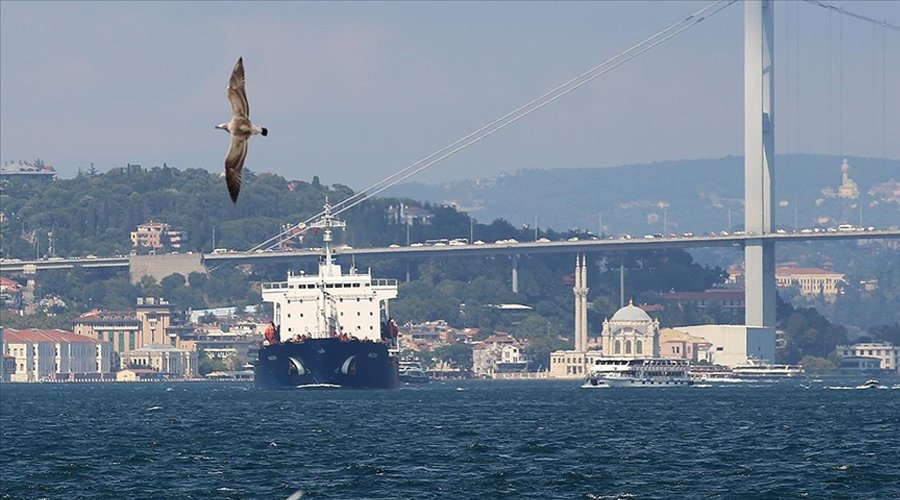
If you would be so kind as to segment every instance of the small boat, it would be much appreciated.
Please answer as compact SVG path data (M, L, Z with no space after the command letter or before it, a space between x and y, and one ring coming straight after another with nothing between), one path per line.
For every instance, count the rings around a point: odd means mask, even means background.
M861 385L856 387L858 389L877 389L884 388L878 380L873 379L869 379Z
M400 382L409 383L426 383L430 381L429 377L425 372L420 362L416 361L399 361L399 372L398 374Z

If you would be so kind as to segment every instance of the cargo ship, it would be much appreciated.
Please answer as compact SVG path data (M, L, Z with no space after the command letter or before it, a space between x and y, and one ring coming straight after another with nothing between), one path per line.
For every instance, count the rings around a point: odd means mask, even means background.
M332 249L333 230L345 228L345 223L332 215L330 208L326 203L323 217L310 225L311 229L323 231L324 247L316 275L289 272L286 281L263 283L262 300L273 305L273 335L269 335L259 350L254 369L256 387L271 389L329 387L356 388L395 388L398 384L398 359L397 328L389 314L389 300L397 297L397 280L374 279L369 272L361 273L351 265L346 273L334 260Z

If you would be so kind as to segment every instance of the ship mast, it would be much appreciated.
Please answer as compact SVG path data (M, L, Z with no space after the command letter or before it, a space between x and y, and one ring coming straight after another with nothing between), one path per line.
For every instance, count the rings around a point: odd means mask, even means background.
M346 222L336 218L331 212L331 206L326 199L322 217L312 223L310 227L322 229L325 254L324 266L320 266L320 276L324 275L323 271L327 272L329 276L332 272L333 258L331 244L333 240L332 229L342 229L346 228Z

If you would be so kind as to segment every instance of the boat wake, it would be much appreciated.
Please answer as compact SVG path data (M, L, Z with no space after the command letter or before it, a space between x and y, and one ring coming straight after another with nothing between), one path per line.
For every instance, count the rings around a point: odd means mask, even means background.
M341 388L341 386L336 384L322 383L315 383L311 384L302 384L295 387L298 389L324 389L337 388Z

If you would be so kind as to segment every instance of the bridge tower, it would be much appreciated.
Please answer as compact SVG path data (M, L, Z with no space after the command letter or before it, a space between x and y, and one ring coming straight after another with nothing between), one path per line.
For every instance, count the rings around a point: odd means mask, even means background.
M774 35L774 0L744 0L744 84L745 208L745 231L759 236L772 232L774 219L773 187L774 183ZM753 326L775 327L776 318L775 256L774 242L749 239L745 245L745 324Z

